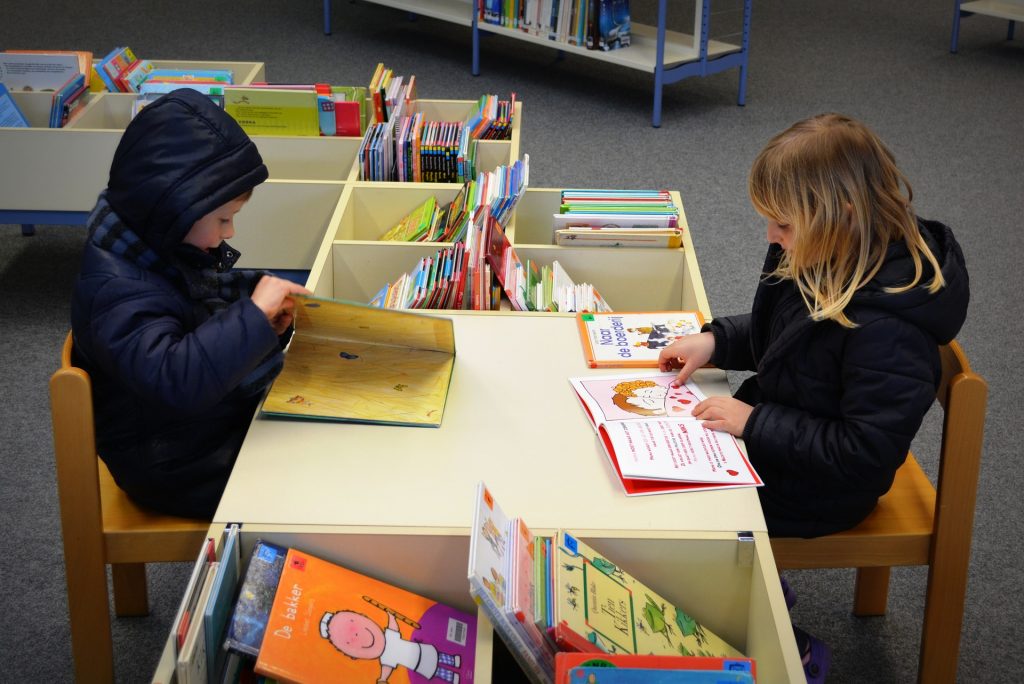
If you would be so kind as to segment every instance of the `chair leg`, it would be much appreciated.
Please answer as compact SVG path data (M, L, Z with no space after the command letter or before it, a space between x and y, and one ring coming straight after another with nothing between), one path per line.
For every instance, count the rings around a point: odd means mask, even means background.
M65 560L71 644L76 682L105 682L114 680L113 651L106 572L103 558L76 544L65 543Z
M886 614L890 572L890 567L863 567L857 569L853 614L860 616L879 616Z
M968 575L968 558L937 554L930 566L926 594L919 667L919 682L955 682L956 678Z
M119 617L134 616L144 616L149 614L148 596L144 563L121 563L111 565L112 574L115 612Z

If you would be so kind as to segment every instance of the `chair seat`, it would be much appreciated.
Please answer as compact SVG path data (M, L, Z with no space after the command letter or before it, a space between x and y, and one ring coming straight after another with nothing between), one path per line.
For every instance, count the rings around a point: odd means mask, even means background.
M174 561L192 561L209 528L209 521L190 519L156 513L141 507L130 499L116 483L103 461L97 458L98 466L103 525L107 561L111 563L155 562Z
M777 566L788 569L860 567L874 567L928 564L936 496L935 489L912 454L908 456L904 465L898 470L890 491L880 499L874 511L855 528L815 539L772 538L771 543Z

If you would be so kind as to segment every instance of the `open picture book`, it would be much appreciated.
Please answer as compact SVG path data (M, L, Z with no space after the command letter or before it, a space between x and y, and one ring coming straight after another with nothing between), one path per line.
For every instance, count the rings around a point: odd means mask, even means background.
M297 296L295 311L295 331L286 354L283 370L275 380L261 408L266 416L395 425L440 427L454 365L455 347L453 323L447 318L373 307L337 300Z
M760 486L762 482L735 437L727 433L708 429L692 415L692 410L705 396L693 381L676 388L670 386L677 373L632 372L626 374L569 378L571 383L627 495L653 494L689 490Z

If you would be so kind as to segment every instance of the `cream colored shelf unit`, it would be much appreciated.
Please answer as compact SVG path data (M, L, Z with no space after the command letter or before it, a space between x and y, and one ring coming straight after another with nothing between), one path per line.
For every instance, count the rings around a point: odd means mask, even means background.
M792 635L781 592L768 587L779 584L767 534L759 533L740 539L734 534L710 532L652 536L615 531L575 530L582 539L610 558L628 559L627 569L676 605L686 606L688 612L757 662L759 682L800 682L803 673L781 644ZM324 526L295 526L244 524L241 529L241 555L246 563L257 538L286 547L293 547L474 614L478 611L467 591L468 527L455 529L395 528L365 529ZM488 684L500 673L492 672L494 636L486 617L478 613L477 652L473 682ZM174 636L169 636L152 680L165 684L173 678ZM219 541L224 527L214 524L209 535ZM549 535L555 531L546 528L535 533Z
M673 192L673 199L680 208L680 223L684 231L684 247L677 249L648 249L557 246L553 244L552 215L559 211L560 189L529 188L519 203L506 232L521 258L548 265L557 259L575 282L591 282L615 310L699 310L710 319L709 305L699 274L696 257L679 194ZM420 258L434 255L445 243L381 242L378 237L433 194L441 205L453 200L459 188L448 184L387 184L354 182L346 184L339 209L319 251L307 285L319 295L366 303L386 284L412 269Z

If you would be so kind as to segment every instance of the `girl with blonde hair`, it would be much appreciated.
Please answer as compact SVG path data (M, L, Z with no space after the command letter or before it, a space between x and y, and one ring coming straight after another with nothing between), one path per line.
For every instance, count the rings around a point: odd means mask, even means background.
M712 397L698 404L693 413L709 427L744 438L751 460L766 483L759 492L770 535L814 537L854 527L869 514L891 484L935 395L941 373L938 347L954 339L966 317L970 283L961 250L948 226L917 217L911 205L912 190L890 151L867 125L841 114L823 114L799 122L773 137L754 161L749 178L749 194L755 209L765 220L769 249L750 313L713 319L700 334L685 336L660 352L661 370L678 369L677 385L708 362L727 370L757 371L730 397Z

